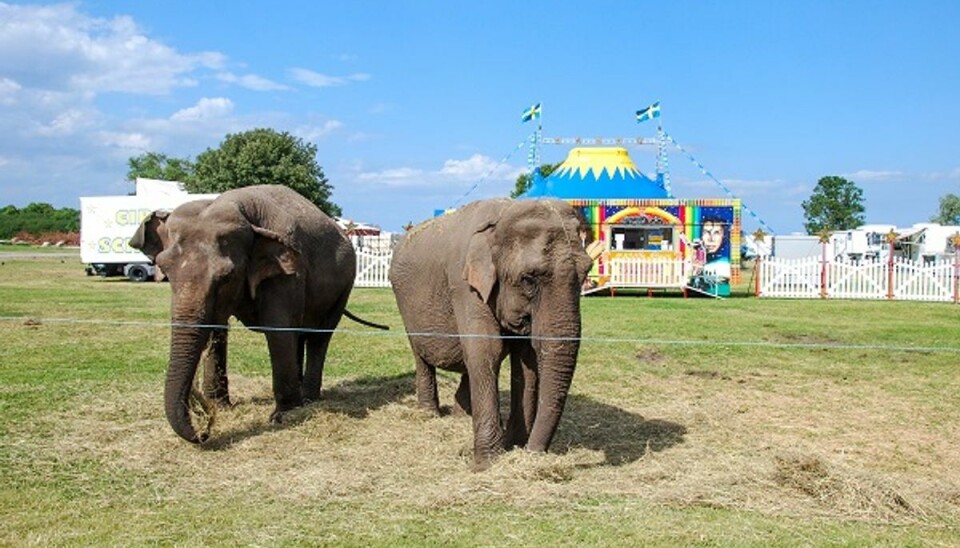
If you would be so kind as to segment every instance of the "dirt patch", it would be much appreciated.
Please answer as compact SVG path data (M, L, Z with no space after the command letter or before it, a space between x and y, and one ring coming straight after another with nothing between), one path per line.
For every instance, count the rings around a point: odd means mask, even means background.
M716 371L694 370L688 370L683 373L689 376L705 379L720 380L731 380L731 377L720 373Z
M646 347L638 350L635 356L638 361L642 363L657 366L661 366L667 364L669 360L669 357L657 349L650 347Z
M776 335L765 337L765 339L771 342L775 342L791 344L817 346L834 346L842 343L842 341L819 335L798 333L781 333Z

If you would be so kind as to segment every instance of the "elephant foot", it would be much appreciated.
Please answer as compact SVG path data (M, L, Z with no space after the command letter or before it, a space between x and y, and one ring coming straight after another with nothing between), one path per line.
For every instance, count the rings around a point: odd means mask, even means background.
M215 403L218 409L228 409L233 407L234 405L228 396L219 397L213 400Z
M271 414L269 418L269 423L277 425L282 424L283 420L283 412L278 410L274 410Z
M441 410L439 406L436 402L424 402L420 401L418 405L419 409L420 409L431 415L436 416L442 416Z
M491 467L493 463L493 459L489 459L482 461L475 461L471 467L471 472L477 473L486 471Z
M295 405L286 405L282 406L278 405L275 409L270 416L270 423L275 424L282 424L283 420L284 414L292 410L302 406L302 402Z
M475 472L481 472L489 469L502 453L502 451L487 452L479 453L475 451L474 454L474 461L470 471Z

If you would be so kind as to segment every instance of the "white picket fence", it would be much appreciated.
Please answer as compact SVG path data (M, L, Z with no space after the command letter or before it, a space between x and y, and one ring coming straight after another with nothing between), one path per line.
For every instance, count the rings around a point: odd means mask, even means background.
M798 259L780 259L773 257L760 260L757 269L757 292L759 297L794 298L894 299L901 300L958 302L958 269L955 264L945 263L925 264L897 257L892 262L882 261L847 262L828 259L825 263L820 257L810 257Z
M684 287L687 283L689 275L689 265L682 260L670 257L644 256L617 256L610 259L607 266L609 277L608 285L612 287L629 288L675 287Z
M392 258L392 249L386 252L382 253L372 253L364 251L356 251L357 265L354 287L391 287L388 277L389 270Z

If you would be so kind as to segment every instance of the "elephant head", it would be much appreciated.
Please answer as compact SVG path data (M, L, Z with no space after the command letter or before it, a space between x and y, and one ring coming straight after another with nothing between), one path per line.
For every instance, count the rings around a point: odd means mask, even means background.
M144 220L129 244L151 258L169 279L172 291L171 308L172 330L170 352L164 395L166 416L174 431L184 439L196 443L205 441L207 433L198 434L189 417L188 400L199 361L215 326L226 324L232 314L255 321L252 303L261 284L272 276L297 273L301 254L291 243L290 235L272 230L266 226L294 226L290 223L278 222L275 217L284 213L271 207L269 222L261 198L256 200L252 193L236 193L213 200L202 200L186 203L171 212L156 211Z
M528 348L515 348L512 353L535 358L535 364L525 364L538 372L535 409L523 411L534 421L518 442L525 442L528 450L545 451L549 446L558 425L576 366L581 331L580 310L581 288L592 262L582 247L581 232L585 227L570 205L558 200L520 200L498 210L478 226L469 241L463 273L464 278L489 307L504 333L531 337L524 340Z

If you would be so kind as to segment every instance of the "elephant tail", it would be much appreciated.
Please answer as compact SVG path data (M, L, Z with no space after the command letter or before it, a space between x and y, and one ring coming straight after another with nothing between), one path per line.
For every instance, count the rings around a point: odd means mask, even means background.
M356 322L366 326L371 327L378 329L385 330L390 330L389 326L374 323L363 319L358 317L353 314L348 310L344 309L344 315L350 319Z

